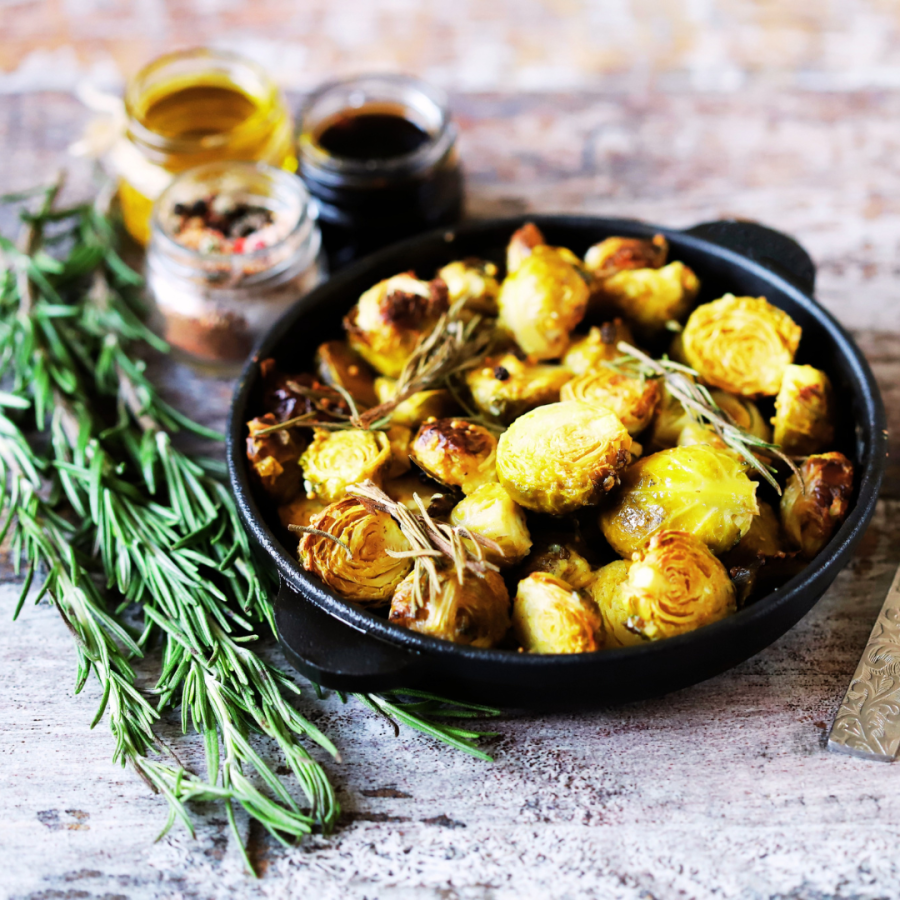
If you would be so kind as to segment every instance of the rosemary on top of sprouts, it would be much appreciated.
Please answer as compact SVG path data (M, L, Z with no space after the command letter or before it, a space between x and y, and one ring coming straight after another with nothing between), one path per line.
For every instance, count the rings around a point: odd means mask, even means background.
M494 330L478 314L465 321L461 315L465 301L458 301L437 322L431 332L422 338L408 359L398 379L394 396L389 400L368 409L361 410L350 394L337 384L323 392L297 385L297 392L311 399L317 411L308 412L255 432L258 437L291 427L316 427L334 430L353 428L379 430L389 426L393 412L401 403L416 393L447 384L455 376L478 364L486 354L494 337ZM349 408L349 414L334 409L333 403L323 408L320 400L334 397L335 390L343 399ZM326 412L329 418L323 420L319 414Z
M623 358L603 362L609 367L632 370L640 378L663 378L671 395L679 400L689 415L697 421L707 423L729 448L735 451L781 495L782 491L773 474L775 470L761 461L755 454L754 449L773 456L784 462L794 474L798 474L797 467L791 459L783 453L779 445L762 440L737 424L730 414L718 405L708 389L696 380L699 376L692 368L666 358L655 360L627 342L619 341L616 348L624 354Z
M348 488L348 493L372 511L387 512L396 522L412 548L407 551L386 551L391 557L414 557L414 595L417 606L424 606L423 585L427 587L428 595L433 604L441 597L439 565L450 565L455 569L457 580L462 585L467 570L482 578L487 571L499 571L498 567L485 558L482 547L502 555L502 549L493 541L459 526L453 526L433 519L418 494L413 494L419 513L412 512L402 504L392 499L371 481L367 480Z

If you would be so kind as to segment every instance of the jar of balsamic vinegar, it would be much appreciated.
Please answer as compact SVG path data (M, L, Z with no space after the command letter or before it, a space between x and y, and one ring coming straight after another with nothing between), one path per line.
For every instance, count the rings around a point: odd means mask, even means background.
M325 86L311 97L302 115L298 148L299 172L316 203L325 247L332 270L389 243L437 226L453 224L461 217L463 196L462 175L456 145L456 129L450 118L446 98L437 88L411 77L387 74L363 76Z
M175 174L205 163L224 160L249 160L295 169L292 119L280 91L261 67L237 54L200 47L160 57L141 70L128 85L125 98L126 132L111 150L110 161L117 177L124 224L131 235L141 244L149 242L152 204L171 182Z

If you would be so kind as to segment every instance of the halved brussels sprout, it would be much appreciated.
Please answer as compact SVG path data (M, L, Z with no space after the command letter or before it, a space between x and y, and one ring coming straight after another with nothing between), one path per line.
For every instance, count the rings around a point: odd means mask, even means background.
M792 363L801 337L801 328L782 310L770 304L762 297L737 297L729 294L717 300L700 306L691 315L682 333L682 345L687 362L708 384L744 397L772 396L778 393L786 367Z
M506 260L507 275L514 273L531 253L534 248L546 244L543 234L533 223L527 223L514 232L507 247Z
M499 441L497 456L497 472L500 482L513 499L522 506L535 511L559 515L596 503L618 484L620 474L630 461L631 437L616 415L609 410L576 401L568 401L541 406L515 420Z
M522 566L522 576L537 572L543 572L561 580L577 590L584 588L594 578L594 572L589 562L576 548L576 541L566 539L558 535L540 537Z
M366 408L375 406L378 402L374 387L374 376L368 364L345 341L333 340L321 344L316 353L316 367L320 378L327 385L341 387L351 395L358 405Z
M781 519L786 537L805 559L812 559L828 542L847 514L853 487L853 464L840 452L830 452L811 456L800 467L800 478L793 474L788 481L781 499Z
M524 512L498 483L481 485L453 508L450 518L451 524L495 542L501 548L499 554L483 547L485 558L499 566L509 566L517 564L528 554L532 544Z
M512 353L486 358L483 364L470 370L466 376L466 382L475 403L480 410L507 424L526 412L538 406L559 400L561 387L572 378L572 372L563 366L537 363L522 360Z
M570 333L584 317L589 293L587 285L578 267L579 261L567 250L541 245L536 247L503 282L499 296L500 324L510 331L523 351L539 360L561 358L567 347Z
M739 458L739 454L732 450L728 445L715 431L711 426L697 422L689 421L680 432L677 443L678 447L693 446L700 444L708 445L722 452L727 453Z
M573 589L571 585L545 572L535 572L520 580L513 603L512 625L517 641L526 652L545 654L594 652L603 646L604 638L602 619L593 601Z
M402 552L410 550L408 542L393 519L385 513L370 511L356 499L348 496L331 504L311 519L309 526L337 537L346 547L320 535L306 533L301 536L298 551L302 566L346 598L365 606L378 606L390 599L397 587L412 569L413 561L408 558L394 558L387 551Z
M775 401L776 414L771 421L774 426L774 440L787 455L804 456L821 451L834 441L834 422L833 395L831 383L826 373L807 365L789 365L785 369L779 392Z
M322 512L327 507L321 501L301 495L290 502L279 506L277 512L282 525L286 528L290 525L308 526L314 516Z
M708 427L699 423L685 410L680 401L669 393L667 387L663 384L662 397L657 415L649 432L648 445L651 450L664 449L678 445L682 446L699 443L709 443L720 449L727 447L712 431L712 439L702 430ZM738 426L764 441L772 441L771 430L754 401L713 388L710 392L717 405L731 417Z
M391 451L391 460L386 478L396 478L402 475L411 468L411 462L409 457L413 438L413 430L405 425L391 424L385 432L390 443Z
M414 499L414 495L418 495L427 510L435 498L442 498L449 497L447 490L442 488L433 481L425 478L419 470L414 470L398 477L387 480L382 488L390 498L403 505L408 509L415 512L419 512L419 508Z
M660 268L645 268L621 271L595 282L591 297L591 308L599 313L615 313L625 318L639 337L646 339L656 338L665 331L670 322L681 322L688 316L699 291L699 281L692 270L678 260Z
M641 269L658 269L665 265L668 252L668 242L662 234L658 234L649 239L618 237L610 237L590 247L585 255L585 266L595 278L604 279L621 271Z
M303 450L303 440L299 432L292 429L283 429L260 437L257 432L278 424L278 420L273 413L268 413L248 422L247 455L255 478L269 496L281 503L289 502L300 490L302 483L302 472L298 463Z
M574 400L604 407L613 411L632 436L636 436L648 426L654 415L661 396L661 387L657 379L642 379L604 365L600 363L593 369L566 383L561 390L560 399L564 401Z
M454 415L460 411L459 405L447 389L435 389L416 392L396 406L391 415L391 424L403 425L415 430L428 418L443 418ZM397 389L397 383L395 379L384 377L375 378L375 389L380 403L385 403L395 396Z
M734 612L736 607L735 590L725 568L702 541L687 533L678 531L665 531L656 535L644 546L626 571L620 565L610 573L600 572L590 591L601 612L607 635L607 646L632 646L647 640L660 640L688 632L721 619Z
M496 462L497 440L486 427L461 419L450 418L426 421L420 428L412 444L410 455L412 459L422 470L442 484L461 488L464 494L470 494L481 485L497 481Z
M496 264L476 259L469 259L462 261L455 261L441 268L437 275L447 286L451 306L462 300L466 309L486 316L496 316L498 312L497 299L499 292L498 272Z
M382 484L391 466L391 445L388 436L381 431L351 430L330 431L316 428L312 442L300 459L307 493L326 503L331 503L343 497L348 486L370 479L378 485Z
M482 577L466 571L462 584L458 581L454 569L444 569L439 573L441 589L437 602L433 603L426 597L424 606L416 605L414 585L415 573L411 573L397 588L392 599L389 620L413 631L456 643L483 648L493 647L502 640L509 628L509 595L503 579L494 571L487 571Z
M743 605L755 593L763 593L775 588L803 569L806 564L786 542L779 516L769 503L760 500L760 515L755 517L750 529L735 547L722 556L721 560L728 570L736 591L739 606Z
M753 518L759 511L756 496L757 485L748 477L742 465L730 455L707 445L697 445L664 450L638 460L624 472L620 488L600 515L599 522L606 539L620 556L630 558L650 537L663 531L677 530L688 532L706 543L715 554L722 553L734 546L750 528Z
M573 337L562 361L563 365L576 375L581 375L593 369L603 361L610 361L622 355L616 345L621 341L634 345L634 338L629 328L620 317L599 326L592 326L588 334Z
M364 293L344 321L351 347L380 373L392 377L399 377L407 360L419 341L431 332L440 317L449 308L446 284L439 279L429 282L417 279L413 273L403 273L380 282Z

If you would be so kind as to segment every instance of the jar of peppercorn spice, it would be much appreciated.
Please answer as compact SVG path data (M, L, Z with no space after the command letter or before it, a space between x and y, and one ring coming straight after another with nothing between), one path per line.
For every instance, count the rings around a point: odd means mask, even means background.
M182 359L219 372L236 372L259 337L300 297L322 280L326 269L319 230L311 211L308 193L297 176L261 163L219 162L183 172L161 195L154 206L146 267L148 292L154 305L153 323Z

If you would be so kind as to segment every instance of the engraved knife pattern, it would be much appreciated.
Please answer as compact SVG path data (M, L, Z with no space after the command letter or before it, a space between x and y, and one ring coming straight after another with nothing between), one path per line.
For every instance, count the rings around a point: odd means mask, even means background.
M896 758L900 749L900 568L897 573L834 722L828 740L829 749L871 759L890 761Z

